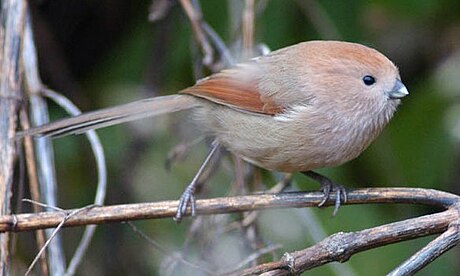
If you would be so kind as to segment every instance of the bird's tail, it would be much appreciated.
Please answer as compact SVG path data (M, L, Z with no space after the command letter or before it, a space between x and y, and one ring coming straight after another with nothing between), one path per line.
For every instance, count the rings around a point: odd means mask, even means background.
M16 140L26 136L37 136L60 137L72 134L80 134L92 129L96 129L139 119L189 109L199 105L199 100L189 95L177 95L164 96L145 99L117 106L86 113L73 117L63 119L16 133Z

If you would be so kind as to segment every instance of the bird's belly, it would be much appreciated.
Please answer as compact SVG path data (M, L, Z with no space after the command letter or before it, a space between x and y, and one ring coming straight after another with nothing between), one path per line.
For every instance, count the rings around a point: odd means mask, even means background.
M292 122L277 121L272 117L246 114L224 107L216 106L212 111L204 109L198 112L198 118L205 126L228 150L249 162L266 169L285 172L307 171L319 168L339 165L357 156L363 150L359 150L355 155L356 150L347 151L341 150L341 139L336 141L332 138L320 138L314 129L310 129L306 126L299 126Z

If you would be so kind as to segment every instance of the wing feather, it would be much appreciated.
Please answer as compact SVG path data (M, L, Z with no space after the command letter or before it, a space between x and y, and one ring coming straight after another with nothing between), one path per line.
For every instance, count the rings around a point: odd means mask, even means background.
M225 70L202 80L193 86L180 91L180 93L188 94L237 109L245 111L253 112L272 116L282 112L283 108L271 100L270 97L265 97L260 93L257 85L260 77L260 72L253 66L245 64L244 66L241 65L231 69Z

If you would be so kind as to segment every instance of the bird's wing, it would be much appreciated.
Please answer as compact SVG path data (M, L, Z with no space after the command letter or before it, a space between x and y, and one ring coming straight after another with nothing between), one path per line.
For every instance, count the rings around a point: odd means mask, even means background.
M261 94L258 85L260 78L260 71L253 62L248 64L241 64L233 68L224 70L207 78L198 81L195 85L180 91L180 93L188 94L214 102L223 105L240 110L269 115L275 115L281 112L283 107L275 103L272 99Z
M306 81L310 72L304 69L309 67L309 63L308 59L299 59L287 64L285 60L294 55L298 55L299 47L291 46L254 59L248 62L237 65L232 68L224 70L209 77L199 81L193 86L180 91L180 93L190 94L213 102L231 107L240 110L274 116L284 112L298 105L305 105L310 103L315 96L315 91L311 87L310 83Z

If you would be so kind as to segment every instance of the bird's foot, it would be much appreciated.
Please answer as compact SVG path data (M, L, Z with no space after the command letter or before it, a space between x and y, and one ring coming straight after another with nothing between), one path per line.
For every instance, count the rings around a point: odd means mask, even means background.
M319 184L321 185L320 190L324 193L322 201L318 204L318 207L322 207L329 198L332 193L336 194L333 215L334 216L336 215L339 209L342 202L345 203L347 202L347 192L344 186L334 183L330 180L326 178L328 180L321 183Z
M181 196L179 200L179 204L177 210L174 220L178 223L180 223L182 219L182 217L186 214L188 206L190 206L191 210L191 216L195 216L196 204L194 195L195 191L195 185L189 185L184 191Z
M319 183L321 187L320 188L324 195L322 200L318 205L318 207L322 207L327 201L332 193L336 194L334 207L333 216L337 214L339 208L342 202L345 203L347 202L347 192L344 186L335 183L328 178L322 175L312 171L307 171L302 173L311 178Z
M213 159L215 157L219 158L220 146L218 142L214 140L208 153L204 161L201 165L199 169L190 183L184 191L179 199L179 203L177 211L174 219L177 223L181 222L183 216L186 214L189 205L191 209L191 216L195 216L196 204L194 194L196 190L200 188L210 175L212 168L214 168L216 163Z

